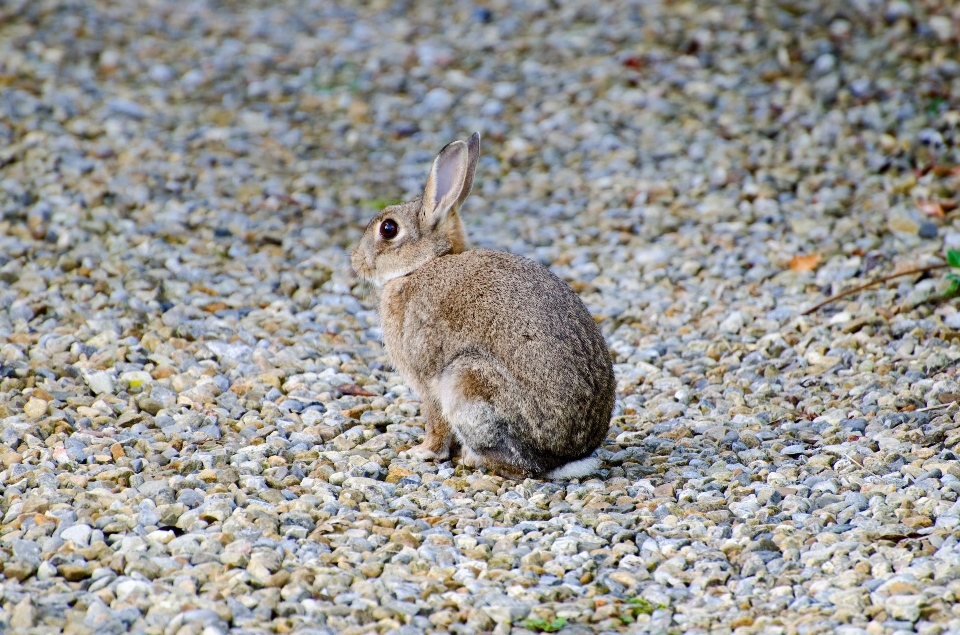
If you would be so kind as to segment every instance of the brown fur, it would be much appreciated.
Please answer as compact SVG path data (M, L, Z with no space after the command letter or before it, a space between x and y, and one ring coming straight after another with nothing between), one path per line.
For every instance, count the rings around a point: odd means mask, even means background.
M438 154L423 198L386 209L370 223L351 260L356 272L383 285L380 306L385 346L398 370L421 397L427 422L427 436L417 452L425 458L446 457L457 443L464 445L464 456L507 475L539 475L589 455L605 438L614 401L614 379L609 354L598 327L576 294L567 285L537 263L513 254L484 250L467 250L458 210L469 191L479 150L477 135L468 144L456 141ZM391 241L379 236L380 223L388 217L400 225L400 234ZM445 188L441 191L430 190L438 182Z

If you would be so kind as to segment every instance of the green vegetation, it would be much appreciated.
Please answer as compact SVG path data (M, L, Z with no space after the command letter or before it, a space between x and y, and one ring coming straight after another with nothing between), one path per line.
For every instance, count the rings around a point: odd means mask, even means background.
M946 103L943 97L939 96L933 97L928 105L927 110L928 115L934 117L940 115L941 106Z
M556 632L563 628L568 621L564 618L556 618L552 621L548 621L542 618L530 618L525 621L524 626L528 629L538 632L542 632L551 633Z
M951 286L947 292L947 296L955 296L960 294L960 274L956 273L949 273L946 278L951 281ZM951 249L946 252L948 266L952 269L960 269L960 251Z
M652 614L655 610L667 608L666 605L658 604L654 604L642 597L637 597L626 600L625 605L626 611L620 615L620 619L624 624L628 624L634 622L637 616L644 614L648 615Z
M392 198L383 197L362 201L361 204L365 207L371 208L379 211L389 206L398 204L403 202L403 200L399 198Z

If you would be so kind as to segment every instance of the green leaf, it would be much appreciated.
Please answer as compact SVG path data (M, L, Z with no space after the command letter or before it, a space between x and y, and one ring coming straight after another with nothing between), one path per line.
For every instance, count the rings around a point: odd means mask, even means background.
M952 249L948 249L946 253L948 263L950 267L955 268L960 268L960 251Z
M639 597L634 597L625 601L634 617L643 614L652 614L655 610L667 608L666 605L660 604L654 604L645 598Z
M361 201L361 204L365 206L379 211L389 206L401 203L403 200L399 198L390 198L383 197L379 198Z
M941 105L943 104L945 100L941 96L937 96L932 99L927 108L927 111L930 116L936 116L939 114Z
M960 277L954 275L951 279L951 284L950 288L946 292L948 296L955 296L960 295Z
M539 632L545 632L550 633L559 631L565 626L567 622L566 618L561 617L549 622L542 618L530 618L526 620L524 624L526 628Z

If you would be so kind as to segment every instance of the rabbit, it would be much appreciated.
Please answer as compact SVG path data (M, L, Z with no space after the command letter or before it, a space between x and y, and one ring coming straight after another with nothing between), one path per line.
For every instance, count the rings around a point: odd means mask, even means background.
M408 453L423 460L446 460L459 449L462 463L469 467L484 467L509 477L580 478L598 470L600 462L591 455L607 434L615 398L615 382L610 354L598 326L574 290L541 265L524 257L504 252L469 248L459 212L472 187L480 149L479 132L466 141L457 140L441 149L430 170L422 197L384 209L370 221L351 257L351 266L361 279L374 282L380 289L379 307L384 345L396 369L420 396L426 421L424 441Z

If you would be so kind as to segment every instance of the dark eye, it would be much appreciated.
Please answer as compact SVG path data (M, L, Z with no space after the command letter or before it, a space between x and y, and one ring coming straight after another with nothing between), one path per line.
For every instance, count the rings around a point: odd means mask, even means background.
M385 219L380 225L380 235L387 240L391 240L397 236L399 228L396 222L391 219Z

